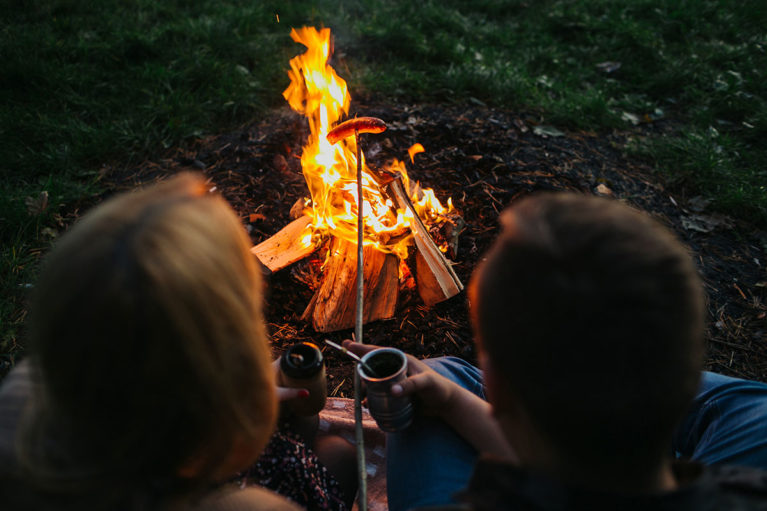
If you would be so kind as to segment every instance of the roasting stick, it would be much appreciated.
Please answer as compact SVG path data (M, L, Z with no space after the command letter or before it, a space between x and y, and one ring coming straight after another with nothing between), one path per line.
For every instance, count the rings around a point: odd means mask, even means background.
M379 133L385 131L386 125L382 120L371 117L362 117L345 121L337 126L326 135L328 140L332 145L354 133L356 145L358 206L357 217L357 279L355 337L356 342L363 343L363 334L362 330L363 320L364 292L363 230L363 206L362 167L360 133ZM367 511L367 486L362 417L361 396L361 385L359 373L354 371L354 400L355 430L358 470L358 511Z
M364 293L363 226L363 201L361 151L359 131L355 129L357 172L358 209L357 214L357 282L356 303L355 336L356 342L363 343L362 327L363 321ZM355 426L355 436L357 448L358 474L358 511L367 511L367 493L366 462L364 450L364 440L362 418L361 393L361 383L358 371L354 371L354 404Z

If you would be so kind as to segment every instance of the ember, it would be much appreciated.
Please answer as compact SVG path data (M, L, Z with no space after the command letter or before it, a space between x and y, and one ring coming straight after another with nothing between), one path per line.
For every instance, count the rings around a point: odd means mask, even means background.
M384 169L371 169L364 161L364 154L359 152L362 163L362 196L360 201L356 187L357 138L345 136L356 132L381 133L385 128L383 121L371 118L361 118L336 126L348 112L351 100L346 84L328 63L331 53L331 30L306 27L291 32L292 39L307 46L307 52L290 60L290 84L283 94L293 109L307 117L310 133L301 157L302 170L311 196L299 201L292 211L302 215L270 238L253 248L253 253L273 272L310 255L320 247L327 248L320 284L302 318L311 320L316 331L326 332L348 328L354 324L354 284L357 259L357 211L361 209L364 220L363 232L365 293L364 322L394 316L400 279L414 275L420 296L427 305L434 305L459 293L464 287L443 254L448 250L451 236L444 239L438 248L431 236L429 226L451 225L456 236L463 224L449 199L445 208L430 189L422 189L419 183L410 181L404 162L394 160ZM425 149L419 143L407 150L411 160Z

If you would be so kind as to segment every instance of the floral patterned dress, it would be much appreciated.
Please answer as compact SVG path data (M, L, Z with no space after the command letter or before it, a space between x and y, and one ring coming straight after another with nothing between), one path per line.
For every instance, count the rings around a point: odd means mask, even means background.
M274 491L311 511L345 511L349 508L344 503L342 491L337 481L299 435L283 425L273 436L258 460L253 466L239 474L234 480L242 487L256 484Z

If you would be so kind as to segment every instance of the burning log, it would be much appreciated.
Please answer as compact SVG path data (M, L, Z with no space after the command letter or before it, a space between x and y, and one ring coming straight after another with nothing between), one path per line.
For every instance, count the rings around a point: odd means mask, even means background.
M251 248L251 253L257 257L264 266L275 272L306 257L316 250L316 246L312 243L305 240L305 235L309 234L306 229L311 220L309 216L302 216L287 225L277 233L261 243Z
M395 201L400 209L409 210L412 214L410 225L414 238L417 250L416 259L415 277L419 294L426 305L431 306L446 300L461 292L465 288L450 264L433 240L427 228L416 212L411 200L404 188L400 173L385 171L378 171L373 174L381 186L386 188L389 194Z
M416 212L407 194L404 190L400 175L387 186L401 209L409 209L413 214L413 218L410 223L418 252L416 256L416 271L415 276L419 293L426 305L430 306L448 299L461 292L464 287L454 270L432 239L427 229Z
M311 320L315 329L320 332L330 332L353 327L355 323L355 287L357 263L357 245L339 238L333 238L330 247L330 256L325 266L321 283L301 318L307 321ZM364 279L365 283L363 317L364 322L394 317L398 294L398 257L383 253L368 245L364 250Z
M411 268L419 295L427 306L432 306L448 299L461 292L464 287L451 265L434 241L428 229L418 215L409 196L405 191L401 175L396 172L377 170L373 174L382 190L394 201L399 209L409 211L413 214L408 226L387 235L386 239L399 239L412 233L415 244L415 268ZM330 256L323 270L320 284L301 318L312 322L315 329L320 332L329 332L354 327L356 266L357 262L356 245L334 236L330 242ZM396 308L398 289L399 259L394 255L381 252L369 245L364 250L364 278L365 284L363 318L364 322L392 318ZM310 221L309 216L303 216L290 223L274 235L250 250L273 273L310 255L318 248L306 238Z

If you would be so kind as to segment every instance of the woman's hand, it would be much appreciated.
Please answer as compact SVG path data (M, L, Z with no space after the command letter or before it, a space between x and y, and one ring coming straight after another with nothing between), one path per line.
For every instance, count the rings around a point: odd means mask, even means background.
M282 402L294 399L306 399L309 395L309 390L301 388L282 387L278 385L276 387L276 393L279 402ZM275 381L280 382L279 374L280 376L280 360L279 358L272 362L273 369L275 372Z
M408 378L399 383L392 386L391 391L394 396L409 395L417 398L422 405L421 410L424 414L435 415L440 415L449 408L451 403L460 387L455 383L437 373L421 361L410 355L407 355L407 370ZM348 350L361 356L380 347L356 343L350 340L345 340L342 345Z

